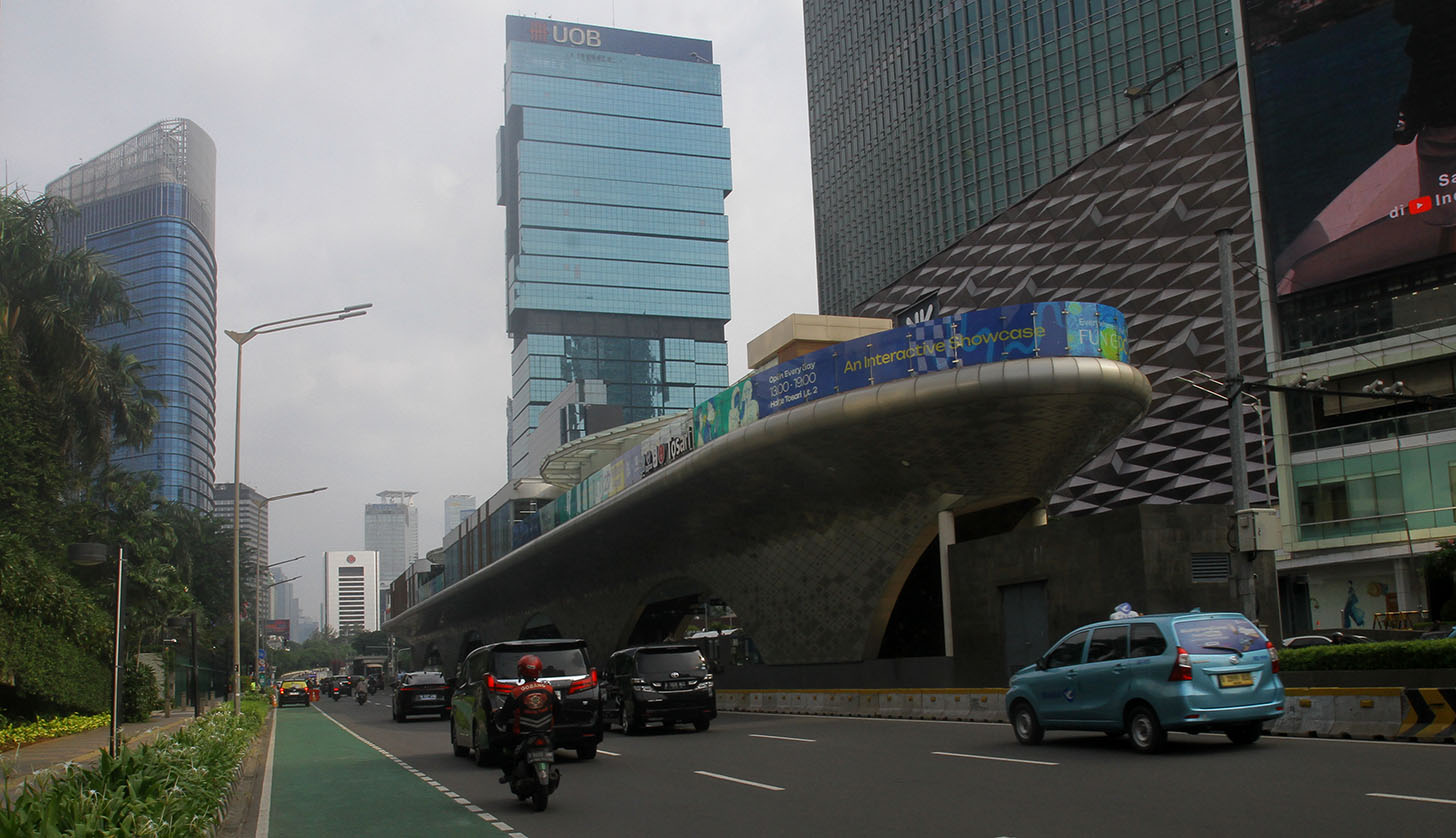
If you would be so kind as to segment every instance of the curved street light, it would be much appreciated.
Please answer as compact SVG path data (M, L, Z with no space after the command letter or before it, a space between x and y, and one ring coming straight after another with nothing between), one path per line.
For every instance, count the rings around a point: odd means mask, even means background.
M240 619L241 610L239 569L240 543L240 432L242 380L242 352L244 344L259 335L343 320L365 315L373 303L351 305L341 309L267 322L255 326L245 332L224 330L225 334L238 345L236 375L234 461L233 546L232 570L233 614L232 639L232 664L231 683L234 713L240 713L241 670Z

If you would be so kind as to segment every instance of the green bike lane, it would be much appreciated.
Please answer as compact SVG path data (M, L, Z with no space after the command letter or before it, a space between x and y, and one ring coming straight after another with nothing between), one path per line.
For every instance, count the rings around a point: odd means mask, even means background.
M259 838L314 834L347 835L356 838L428 833L431 837L498 835L526 838L508 824L465 799L392 754L352 732L317 707L276 709L273 740L265 773L265 792L259 816Z

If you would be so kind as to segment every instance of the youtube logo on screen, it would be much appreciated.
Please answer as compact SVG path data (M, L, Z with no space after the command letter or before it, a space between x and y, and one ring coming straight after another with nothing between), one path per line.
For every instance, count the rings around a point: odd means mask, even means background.
M1411 214L1417 214L1422 213L1431 209L1433 204L1430 196L1423 196L1409 202L1408 209Z

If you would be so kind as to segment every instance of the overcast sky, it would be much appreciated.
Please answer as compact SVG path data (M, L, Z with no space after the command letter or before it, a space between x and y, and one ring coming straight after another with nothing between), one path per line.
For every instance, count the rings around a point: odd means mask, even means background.
M492 0L165 2L158 0L0 0L0 176L36 195L48 182L164 118L192 118L215 140L218 156L215 251L218 263L217 482L232 481L237 350L221 329L244 331L260 323L367 302L375 304L366 317L259 337L247 345L243 358L242 481L268 496L328 485L328 491L271 505L270 561L309 556L289 566L304 613L318 618L324 550L363 548L363 507L384 490L416 490L422 555L442 542L444 497L462 492L482 503L504 484L509 345L504 326L503 209L496 205L495 133L502 120L504 16L516 14L710 40L722 71L725 123L731 130L734 192L727 200L733 321L727 326L731 377L746 372L746 342L790 313L817 313L800 0L555 0L524 6Z

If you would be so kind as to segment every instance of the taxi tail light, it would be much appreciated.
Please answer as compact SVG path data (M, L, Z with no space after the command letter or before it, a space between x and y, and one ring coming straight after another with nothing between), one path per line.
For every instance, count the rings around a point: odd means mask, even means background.
M1176 656L1174 665L1168 679L1170 681L1192 681L1192 668L1189 653L1183 648L1179 646L1176 651Z
M568 687L567 694L572 694L586 690L597 686L598 682L597 674L595 668L589 672L587 677L572 682Z
M1276 648L1271 641L1266 640L1266 647L1269 653L1272 667L1272 672L1276 674L1280 672L1280 665L1279 656Z

